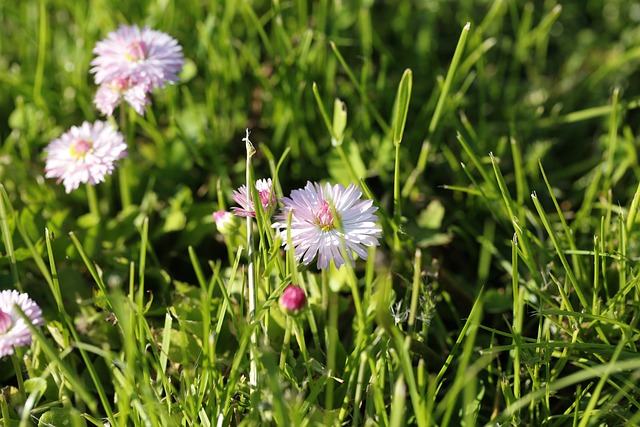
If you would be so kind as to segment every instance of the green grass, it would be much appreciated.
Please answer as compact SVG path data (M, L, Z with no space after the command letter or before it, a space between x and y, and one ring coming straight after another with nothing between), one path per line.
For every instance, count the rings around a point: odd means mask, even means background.
M0 3L0 234L0 288L26 291L43 309L47 324L34 332L33 344L0 361L0 424L10 426L49 425L175 426L280 425L455 426L593 426L640 425L640 279L636 265L640 256L638 131L640 124L640 8L630 0L543 1L538 2L473 0L409 2L201 1L79 2L38 0ZM67 193L44 175L44 147L71 126L101 118L91 103L96 88L89 73L93 47L121 22L148 25L179 40L187 60L180 83L156 92L144 118L124 108L113 120L127 136L131 157L105 183ZM274 238L268 217L257 218L252 227L255 309L248 293L247 228L242 220L229 235L217 231L211 213L232 206L231 192L247 180L272 177L279 198L311 181L360 185L377 206L383 237L366 259L336 271L298 265ZM277 304L283 289L293 281L307 290L308 306L299 316L286 315ZM248 170L243 139L247 128L256 150Z

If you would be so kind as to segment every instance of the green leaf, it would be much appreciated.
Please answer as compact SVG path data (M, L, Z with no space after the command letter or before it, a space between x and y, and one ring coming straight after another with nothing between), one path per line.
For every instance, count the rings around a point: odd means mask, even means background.
M84 427L88 425L85 420L75 408L53 408L43 414L39 421L38 426L48 426L46 427L54 426L77 427Z
M434 200L421 212L418 218L417 222L420 227L428 229L435 230L440 228L444 217L445 212L445 208L439 200Z

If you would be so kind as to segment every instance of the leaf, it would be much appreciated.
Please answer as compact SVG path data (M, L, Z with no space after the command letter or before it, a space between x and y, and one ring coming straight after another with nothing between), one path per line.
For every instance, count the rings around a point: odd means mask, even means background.
M444 217L445 212L445 208L439 200L434 200L420 213L417 222L420 227L428 229L435 230L440 228Z
M54 408L41 415L38 426L46 427L54 426L77 427L86 427L87 423L77 410L74 408Z

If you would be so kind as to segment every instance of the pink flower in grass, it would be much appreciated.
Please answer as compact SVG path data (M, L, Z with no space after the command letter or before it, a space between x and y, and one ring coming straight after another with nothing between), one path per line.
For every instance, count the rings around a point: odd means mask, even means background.
M216 227L221 234L226 235L230 234L237 230L236 218L230 212L223 210L218 210L213 213L213 218L216 224Z
M78 188L81 183L87 183L94 185L105 180L105 176L111 174L115 168L116 161L126 156L127 145L122 134L116 131L110 123L100 121L96 121L93 125L85 121L80 127L72 126L70 130L51 142L45 149L47 153L45 172L47 178L58 178L56 183L63 182L67 194Z
M303 309L306 304L306 296L304 291L301 287L291 284L284 291L280 299L280 304L286 311L296 313Z
M178 74L184 64L182 49L176 40L165 33L145 27L141 29L136 25L129 26L122 24L119 29L108 34L105 39L97 43L93 51L97 55L90 64L94 67L89 71L95 74L95 84L100 84L118 79L129 80L131 86L142 85L148 93L158 87L164 87L167 82L172 83L178 81Z
M111 116L115 108L124 100L140 115L144 115L145 107L151 103L143 84L132 85L130 80L117 78L109 82L102 83L99 87L94 98L94 102L99 111L104 115Z
M375 225L378 218L374 213L377 209L371 200L361 200L362 194L358 186L351 184L346 189L340 184L332 186L328 183L323 186L317 183L308 182L303 189L293 190L290 196L282 199L284 206L281 212L275 217L277 221L272 226L280 230L280 236L287 250L291 249L288 240L290 235L296 258L307 266L318 254L317 265L319 269L328 268L332 259L338 270L345 262L342 251L346 253L352 266L354 262L353 251L362 259L367 259L366 247L379 245L378 239L381 235L381 229ZM291 228L288 229L289 214L291 217Z
M248 194L246 185L243 185L237 190L233 192L232 197L235 202L242 207L232 207L236 215L244 217L250 216L255 218L255 207L250 194ZM272 187L272 181L269 177L268 179L260 179L255 182L255 187L258 192L262 207L264 212L269 213L270 209L276 205L276 197Z
M123 100L130 104L138 114L143 115L145 107L151 103L148 96L155 88L164 87L166 83L172 83L178 81L178 74L184 64L182 49L178 42L167 34L144 27L121 25L118 30L108 34L107 38L97 43L94 52L97 56L93 59L91 73L95 73L95 82L100 85L93 101L97 107L104 115L112 115L113 111Z
M14 353L14 347L31 345L32 339L32 335L28 328L27 324L17 311L16 306L20 308L33 325L42 325L44 321L40 307L26 294L13 290L5 290L0 293L0 358Z

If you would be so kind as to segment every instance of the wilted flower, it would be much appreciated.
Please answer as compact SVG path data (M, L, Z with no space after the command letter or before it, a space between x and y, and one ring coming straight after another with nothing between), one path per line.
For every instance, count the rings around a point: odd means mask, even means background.
M19 314L15 307L18 306L24 313L33 325L42 325L44 321L40 307L24 293L20 293L14 290L5 290L0 293L0 358L14 353L14 347L31 345L32 340L32 336L25 321Z
M395 304L391 304L389 309L392 316L394 320L395 325L402 323L407 320L409 314L409 310L403 307L403 301L399 299Z
M83 183L94 185L105 180L105 176L110 174L114 171L116 161L126 156L127 145L122 135L114 129L110 123L97 121L92 124L85 122L79 127L73 126L65 133L51 142L45 149L47 155L45 168L46 178L58 178L57 183L63 182L66 192L69 193Z
M143 114L145 106L149 104L147 94L159 87L165 87L166 83L178 82L177 74L181 71L184 61L181 47L175 39L163 32L152 30L147 27L140 28L136 25L121 25L119 29L108 34L107 38L97 43L93 52L97 55L90 64L94 67L89 71L95 74L95 83L100 85L94 101L99 110L104 114L111 115L115 107L123 100L127 101L139 114Z
M308 182L303 189L293 190L290 196L282 199L284 206L281 213L276 216L277 222L271 226L280 229L280 235L287 250L289 250L288 238L289 232L297 260L302 260L305 265L310 263L318 253L317 265L319 269L328 268L332 259L338 270L345 262L341 250L345 251L352 265L354 261L353 251L363 259L367 258L366 247L379 245L378 239L381 235L381 229L374 223L379 219L374 213L377 209L371 200L360 200L362 194L358 186L351 184L346 189L340 184L332 186L328 183L323 186L317 183ZM291 216L291 229L287 229L289 213Z
M94 102L99 111L105 115L111 116L115 108L124 100L140 115L144 115L144 109L150 102L146 91L144 85L140 84L136 85L132 85L130 80L117 78L111 81L103 83L99 86L94 99Z
M301 310L306 304L306 296L304 291L301 287L291 284L284 291L280 299L280 303L282 307L286 310L290 312L297 312Z
M232 207L236 215L244 217L250 216L256 217L254 204L251 196L247 191L247 187L243 185L237 190L233 192L232 197L235 202L241 206L241 208L236 207ZM275 206L276 202L276 196L272 189L272 182L271 177L267 179L260 179L255 182L255 187L258 192L263 211L268 213L271 208Z

